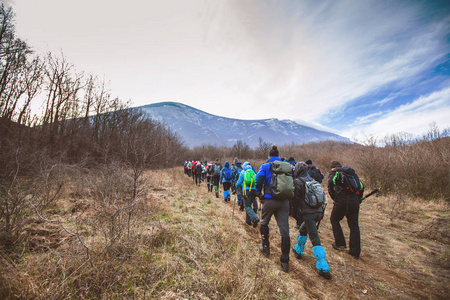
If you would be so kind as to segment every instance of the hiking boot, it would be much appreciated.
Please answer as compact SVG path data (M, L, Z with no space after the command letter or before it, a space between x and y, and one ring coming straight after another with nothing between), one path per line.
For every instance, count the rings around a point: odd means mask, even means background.
M289 263L287 262L280 262L281 266L283 272L288 273L289 271Z
M240 211L244 211L244 208L242 207L239 208Z
M293 248L292 246L292 251L293 251L296 258L297 259L302 259L302 255L297 253L295 249L295 245Z
M246 220L246 224L250 226L252 225L252 222L247 222Z
M269 257L270 255L270 251L269 247L265 246L264 246L261 244L259 244L258 247L259 250L264 256Z
M328 280L331 280L332 276L331 276L330 272L324 272L320 270L319 271L319 275L323 277Z
M359 255L355 255L349 252L347 253L356 259L359 259Z
M332 243L332 247L336 250L341 250L346 249L346 246L338 246L334 243Z
M216 198L219 198L219 193L218 192L214 193L216 194Z
M258 226L259 220L260 219L256 218L254 219L253 219L251 223L252 223L253 228L256 228Z

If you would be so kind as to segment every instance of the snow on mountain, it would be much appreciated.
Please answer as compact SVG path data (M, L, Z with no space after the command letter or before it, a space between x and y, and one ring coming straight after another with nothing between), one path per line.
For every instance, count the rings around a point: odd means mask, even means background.
M138 107L151 118L166 123L170 128L181 136L188 147L192 147L210 144L220 146L232 146L237 140L241 140L251 147L258 146L260 137L266 142L278 145L289 144L293 142L298 144L303 143L331 140L337 141L350 142L348 138L342 137L333 133L322 131L302 125L290 120L269 119L255 120L242 120L222 117L213 115L183 104L174 102L162 102Z

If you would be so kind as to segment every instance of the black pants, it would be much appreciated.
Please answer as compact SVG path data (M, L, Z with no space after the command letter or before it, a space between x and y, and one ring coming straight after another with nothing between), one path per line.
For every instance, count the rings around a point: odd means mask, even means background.
M335 202L331 213L330 220L336 245L346 247L346 243L345 239L340 222L345 216L350 230L349 249L349 253L354 256L359 257L361 251L360 242L360 232L358 219L359 217L359 208L360 204L357 199L343 198Z
M195 175L195 183L196 185L200 185L201 183L201 174L197 173Z
M305 214L302 216L303 222L300 227L299 231L300 235L304 236L308 235L309 238L313 246L321 245L321 243L320 239L318 235L318 232L316 224L321 218L322 213L312 213L310 214Z

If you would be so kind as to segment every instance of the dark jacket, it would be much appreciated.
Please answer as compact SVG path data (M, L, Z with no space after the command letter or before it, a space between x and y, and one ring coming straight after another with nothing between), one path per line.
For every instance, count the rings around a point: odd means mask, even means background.
M335 170L331 170L328 176L328 191L330 196L333 200L335 202L341 202L347 200L354 200L359 202L359 198L356 192L352 192L348 190L345 190L334 184L333 179L335 176L337 171Z
M302 215L307 214L322 212L322 207L314 208L310 207L305 201L305 183L299 178L301 177L303 178L308 177L307 169L307 165L302 162L298 162L294 169L294 188L295 186L294 195L293 208L295 212L296 207L299 207Z

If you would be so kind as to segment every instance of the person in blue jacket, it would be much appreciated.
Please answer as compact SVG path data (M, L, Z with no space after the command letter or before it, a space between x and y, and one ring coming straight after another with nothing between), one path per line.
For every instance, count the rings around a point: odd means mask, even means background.
M239 175L238 180L236 184L236 188L242 188L243 192L243 200L244 206L246 213L246 223L256 228L259 222L259 219L256 214L258 208L258 204L256 198L256 188L255 186L256 182L250 183L250 187L244 183L245 175L246 170L251 170L253 171L252 167L249 162L244 162L243 169Z
M262 244L259 245L259 251L267 257L270 256L269 229L269 223L272 216L274 214L281 236L281 250L282 254L280 259L281 267L284 272L288 272L289 268L290 236L289 238L289 209L290 207L288 199L282 200L275 200L270 193L271 167L271 163L274 161L281 161L277 147L274 145L270 151L268 161L261 166L256 176L256 192L261 201L262 207L260 225L260 230L262 238ZM264 186L264 194L260 193Z
M223 184L223 190L224 201L225 203L230 202L230 197L231 194L230 189L232 182L232 176L229 162L227 160L224 165L224 167L221 171L220 176L220 183Z

